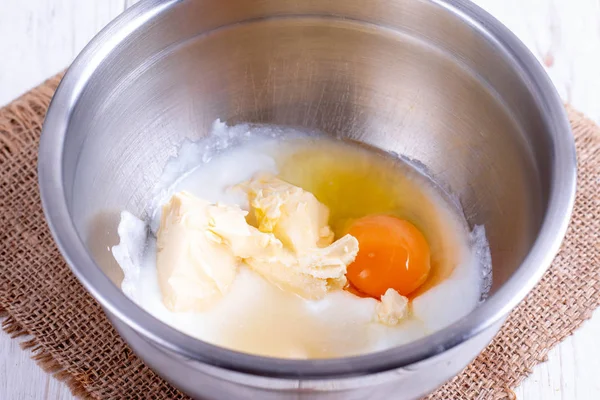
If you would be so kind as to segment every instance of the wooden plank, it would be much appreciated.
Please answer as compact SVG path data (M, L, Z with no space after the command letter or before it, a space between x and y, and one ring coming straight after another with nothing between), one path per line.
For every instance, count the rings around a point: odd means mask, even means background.
M11 339L7 334L0 330L0 399L24 400L45 398L48 383L51 378L32 360L27 355L19 346L19 340Z
M0 105L6 104L11 100L47 78L65 68L97 32L124 10L126 0L30 0L26 1L16 0L3 0L0 10L0 54L4 55L0 69Z

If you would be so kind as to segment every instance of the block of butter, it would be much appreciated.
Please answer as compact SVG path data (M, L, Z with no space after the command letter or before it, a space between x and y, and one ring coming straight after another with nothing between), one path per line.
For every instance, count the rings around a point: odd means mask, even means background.
M316 247L323 247L332 243L334 235L328 224L329 212L328 208L317 200L313 194L298 187L277 178L269 174L264 174L237 186L247 192L252 213L256 219L259 231L272 233L288 248L297 254L301 254Z
M251 205L258 227L251 226L246 220L247 212L236 205L212 204L185 192L176 193L163 207L160 227L157 233L157 264L159 284L164 304L172 311L200 311L209 306L228 291L235 278L238 266L242 262L279 288L309 299L321 299L328 291L341 288L346 284L346 266L353 262L358 252L358 240L348 234L333 243L333 234L328 225L328 209L310 193L273 177L263 177L240 185L247 190Z
M199 311L209 306L217 299L227 292L235 277L238 261L228 245L224 243L217 232L211 231L210 227L218 224L219 228L226 231L231 235L235 232L240 236L249 235L248 227L245 221L245 212L238 207L213 205L186 192L180 192L171 197L170 201L163 206L160 227L157 233L157 268L159 285L165 306L172 311L182 312L187 311Z

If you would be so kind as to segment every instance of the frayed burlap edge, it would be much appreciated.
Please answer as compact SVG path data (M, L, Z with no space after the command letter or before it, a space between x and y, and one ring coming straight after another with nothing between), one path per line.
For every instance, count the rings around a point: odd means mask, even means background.
M35 338L29 338L31 335L4 309L0 309L0 318L2 330L6 333L13 339L26 337L27 339L20 342L20 348L25 351L29 351L31 359L35 361L38 366L47 373L51 374L56 379L65 383L70 390L73 396L86 400L97 400L97 398L91 395L85 388L84 384L71 375L67 369L63 368L59 362L57 362L50 352L44 349L44 346L39 344Z
M0 152L4 155L13 154L19 151L20 146L25 143L22 136L30 132L35 132L41 130L44 117L47 109L64 73L62 72L12 102L1 110L3 118L0 118ZM87 400L97 400L85 388L84 383L80 382L63 367L44 346L38 343L37 339L30 334L17 319L10 314L9 310L4 308L0 304L0 318L2 330L13 339L24 338L19 344L24 351L29 351L31 357L41 369L50 374L56 379L66 384L74 396Z

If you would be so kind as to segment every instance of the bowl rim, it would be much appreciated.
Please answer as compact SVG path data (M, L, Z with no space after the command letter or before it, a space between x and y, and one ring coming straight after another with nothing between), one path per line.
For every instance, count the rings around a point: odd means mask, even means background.
M223 348L186 335L154 317L130 300L98 267L88 252L71 219L64 190L62 165L64 140L73 108L91 76L114 47L126 39L128 35L180 0L145 0L129 9L103 29L86 47L73 63L60 84L51 102L43 128L39 146L38 176L43 209L52 234L62 254L76 277L105 310L151 341L186 358L228 370L261 376L294 379L323 379L365 375L404 367L437 355L500 323L527 294L542 277L558 251L567 229L574 204L576 184L576 157L574 141L564 106L548 76L523 43L496 19L479 7L466 0L426 0L449 11L504 51L523 72L529 81L531 91L537 93L542 114L546 116L554 160L551 169L552 177L547 211L535 242L519 267L502 287L471 313L442 330L411 343L378 352L342 358L302 360L281 359L248 354Z

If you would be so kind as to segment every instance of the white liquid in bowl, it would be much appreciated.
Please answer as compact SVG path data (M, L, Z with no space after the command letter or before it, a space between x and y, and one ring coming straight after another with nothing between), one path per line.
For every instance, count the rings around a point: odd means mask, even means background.
M278 173L282 155L293 153L294 140L276 138L280 134L301 139L304 133L270 127L262 128L245 125L229 128L217 123L215 135L202 145L195 144L181 151L179 157L171 162L157 190L150 235L145 223L125 211L119 226L120 243L112 251L124 271L125 277L122 288L126 295L155 317L192 336L217 345L249 353L286 358L322 358L348 356L382 350L412 341L442 328L464 316L474 309L487 289L490 267L490 257L483 227L476 227L470 234L464 227L464 223L442 198L431 192L444 224L454 231L452 241L457 262L449 276L411 300L409 316L395 326L385 326L373 319L378 301L372 298L363 298L343 290L333 291L320 300L307 300L277 288L243 265L228 293L207 311L191 313L173 313L163 305L157 279L155 237L159 213L155 211L174 193L183 190L210 201L238 205L247 209L247 198L228 189L260 172ZM337 146L329 139L313 139L314 141L325 140L328 146Z

